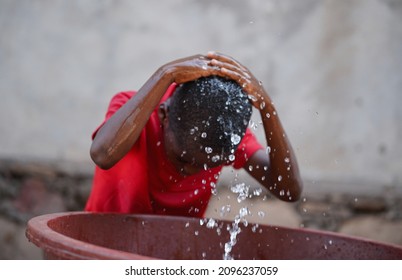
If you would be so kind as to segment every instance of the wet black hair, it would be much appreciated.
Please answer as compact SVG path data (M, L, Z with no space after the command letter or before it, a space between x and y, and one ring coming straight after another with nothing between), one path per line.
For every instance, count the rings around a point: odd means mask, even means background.
M252 106L248 99L247 95L235 81L216 76L210 76L185 83L179 86L173 95L169 108L169 122L178 142L184 150L191 147L187 144L196 142L201 149L205 149L209 153L219 154L226 156L234 152L245 133L252 113Z

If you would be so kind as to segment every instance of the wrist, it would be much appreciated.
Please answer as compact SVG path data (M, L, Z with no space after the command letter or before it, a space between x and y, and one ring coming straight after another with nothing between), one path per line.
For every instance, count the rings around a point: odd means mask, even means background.
M175 81L174 76L174 71L170 68L172 67L166 67L166 65L162 65L155 73L156 79L160 81L168 83L169 85L173 83Z

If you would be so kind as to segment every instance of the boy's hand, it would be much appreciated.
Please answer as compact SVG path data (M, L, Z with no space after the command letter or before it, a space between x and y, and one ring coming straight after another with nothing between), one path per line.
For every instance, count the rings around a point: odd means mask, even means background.
M211 65L219 68L221 72L217 75L231 79L237 82L243 89L247 93L250 100L253 106L259 110L263 108L267 105L271 103L271 101L268 95L265 91L263 87L261 82L257 80L254 76L247 68L231 57L229 56L214 52L209 52L207 56L211 61Z
M173 61L162 66L161 69L168 75L169 75L172 81L178 84L180 84L195 80L199 78L208 76L215 75L223 76L219 68L211 64L211 59L206 56L202 55L195 55L188 57L184 58Z

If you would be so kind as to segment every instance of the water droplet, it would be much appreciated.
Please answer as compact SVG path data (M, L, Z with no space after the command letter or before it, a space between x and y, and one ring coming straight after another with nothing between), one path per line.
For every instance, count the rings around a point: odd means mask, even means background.
M261 110L265 108L265 102L261 102L260 107Z
M229 161L234 161L235 160L235 156L232 154L230 155L229 156Z
M160 146L161 145L161 141L158 141L157 144L157 146Z
M207 137L207 133L205 132L204 131L201 135L202 138L206 138Z
M188 221L185 225L186 228L189 227L189 226L190 225Z
M289 163L290 161L291 160L287 157L285 157L284 161L285 163Z
M272 147L268 146L266 148L266 154L270 154L271 150L271 148Z
M254 96L250 94L249 93L248 97L250 100L254 102L257 101L257 98Z
M282 189L279 193L280 196L284 196L285 195L285 191L283 190Z
M194 235L198 236L200 234L198 233L200 232L196 231L195 230Z
M264 218L265 216L265 212L261 211L258 211L258 215L260 218Z
M261 195L262 191L262 188L260 187L258 188L257 188L253 190L253 194L254 196L258 196Z
M213 228L217 225L216 221L212 218L211 217L208 221L208 223L206 225L207 228Z
M199 190L195 190L194 193L194 195L197 195L199 192Z
M244 207L240 209L239 212L241 218L242 218L248 215L249 213L249 211L247 207Z
M279 182L282 181L282 176L280 175L279 174L278 179Z
M231 205L225 205L221 207L220 213L222 217L224 216L228 213L230 213L231 209Z
M205 151L208 155L209 154L213 152L213 149L210 147L205 147Z
M252 232L254 232L254 234L257 230L259 226L258 224L254 224L252 227Z
M218 155L214 155L216 156L213 156L211 160L213 161L211 162L215 162L214 163L219 161L220 160L220 156Z
M241 137L240 136L236 134L232 134L231 137L231 142L235 145L239 144L241 140Z
M266 117L269 118L270 118L271 115L268 113L266 113Z
M253 166L251 165L248 167L249 171L252 171L253 170Z

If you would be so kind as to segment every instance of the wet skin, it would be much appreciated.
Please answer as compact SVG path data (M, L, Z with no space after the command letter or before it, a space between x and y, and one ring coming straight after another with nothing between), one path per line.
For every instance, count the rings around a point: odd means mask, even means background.
M299 199L302 191L302 183L299 172L297 161L290 143L287 137L271 99L262 85L247 68L229 56L214 52L210 52L206 55L196 55L173 61L162 66L155 72L129 101L124 105L101 127L96 135L91 147L91 157L98 166L104 169L108 169L118 162L131 148L137 140L149 117L170 85L174 82L179 84L205 77L215 75L231 79L237 82L249 96L251 104L259 110L264 129L266 143L270 148L270 153L266 154L266 150L259 150L246 162L245 170L275 196L284 201L295 201ZM185 174L193 174L200 171L205 165L212 167L215 163L204 153L192 153L182 157L182 147L176 147L170 152L171 145L166 145L166 152L169 158L179 171ZM165 119L163 125L168 126L168 113L162 111ZM166 128L164 134L170 132ZM165 135L168 141L170 136Z

